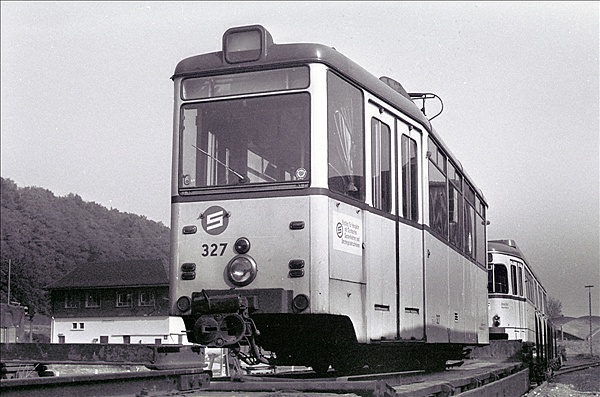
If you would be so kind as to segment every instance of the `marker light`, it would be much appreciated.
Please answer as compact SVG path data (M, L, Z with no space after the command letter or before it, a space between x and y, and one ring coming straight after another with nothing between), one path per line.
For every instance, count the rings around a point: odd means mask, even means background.
M246 254L249 250L251 245L248 239L244 237L240 237L242 238L237 239L234 246L235 251L240 254Z
M500 320L500 316L496 315L493 318L493 326L495 327L499 327L501 323Z
M248 285L254 280L257 274L257 266L255 261L250 257L246 255L239 255L231 260L227 266L227 275L232 284L240 287Z
M236 63L256 61L266 55L268 46L273 44L272 38L269 32L263 27L259 25L251 25L253 26L240 27L228 29L223 36L223 52L226 63Z
M309 300L308 296L303 294L300 294L295 296L292 302L293 303L293 307L296 312L300 312L306 310L309 306Z
M177 301L177 307L181 312L185 312L190 309L191 305L191 301L190 301L189 297L185 296L181 296Z

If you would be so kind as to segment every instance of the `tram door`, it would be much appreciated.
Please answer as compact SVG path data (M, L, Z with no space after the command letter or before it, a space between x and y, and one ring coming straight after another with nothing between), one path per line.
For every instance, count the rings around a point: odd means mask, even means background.
M517 316L517 322L516 327L518 330L518 334L515 339L525 340L527 336L526 321L525 304L524 300L523 281L523 264L519 262L515 261L511 261L512 266L516 266L516 275L517 281L516 283L517 289L514 295L518 295L517 303L518 309L516 314Z
M397 336L397 286L396 251L396 226L394 218L395 208L394 186L396 182L394 162L395 144L395 118L383 108L371 103L366 107L365 128L366 168L371 171L366 175L366 187L367 201L373 209L365 214L365 237L364 252L367 293L366 299L367 331L370 340L394 340Z
M396 123L398 146L397 165L398 183L396 196L398 200L398 214L401 220L398 224L397 244L399 255L398 267L399 303L399 323L398 334L403 339L423 340L424 336L424 324L425 308L423 298L424 279L423 248L423 229L417 226L422 222L422 213L423 191L421 182L422 178L422 135L420 131L410 127L398 119Z

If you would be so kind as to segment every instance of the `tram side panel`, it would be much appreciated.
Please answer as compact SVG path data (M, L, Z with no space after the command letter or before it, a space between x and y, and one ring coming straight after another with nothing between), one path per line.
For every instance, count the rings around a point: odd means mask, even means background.
M432 343L450 343L450 338L449 303L448 264L448 247L429 232L425 232L425 272L426 306L425 329L427 342Z
M373 213L366 212L364 253L366 282L366 300L365 311L367 326L367 340L380 340L384 339L391 340L395 339L397 334L397 301L396 296L397 287L395 237L395 225L394 221Z
M425 287L428 292L426 296L426 331L427 341L431 343L484 344L489 342L487 320L487 294L485 280L487 276L486 272L478 266L448 246L430 233L426 231L425 264Z
M400 306L398 306L400 322L400 338L406 340L421 340L425 337L424 320L425 311L423 283L423 230L400 223L399 228L399 256L400 260L399 269L399 284Z
M482 269L476 272L475 281L476 285L472 286L472 290L477 291L477 296L478 308L476 312L477 313L478 331L477 340L478 344L485 344L489 343L488 313L487 275L485 270Z
M364 261L363 252L364 212L356 207L337 200L329 200L329 275L330 313L347 315L352 321L358 341L364 343L368 341L366 324L365 311L366 290L367 286L365 273L363 265Z
M452 249L448 248L448 293L449 311L448 316L449 330L449 343L465 343L468 341L466 337L465 320L468 315L465 310L465 301L470 293L466 288L466 274L470 269L469 264L464 261L462 256Z

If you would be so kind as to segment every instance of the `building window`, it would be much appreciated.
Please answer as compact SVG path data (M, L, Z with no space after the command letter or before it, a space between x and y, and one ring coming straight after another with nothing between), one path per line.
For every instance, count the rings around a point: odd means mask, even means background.
M76 293L72 292L73 291L69 291L65 293L65 305L64 307L68 309L73 308L79 308L79 298Z
M145 306L154 307L155 305L155 294L152 292L140 292L139 297L139 306Z
M133 303L132 293L126 292L118 292L117 295L116 303L116 307L130 307L134 304Z
M85 323L79 323L73 322L72 325L72 330L83 330L85 327Z
M105 344L106 344L110 341L109 340L108 336L102 336L101 334L100 339L100 343Z
M98 308L101 306L100 303L101 302L100 297L100 293L97 291L90 291L85 293L85 307L88 308Z
M123 335L123 343L126 344L130 344L131 342L131 336L129 335Z

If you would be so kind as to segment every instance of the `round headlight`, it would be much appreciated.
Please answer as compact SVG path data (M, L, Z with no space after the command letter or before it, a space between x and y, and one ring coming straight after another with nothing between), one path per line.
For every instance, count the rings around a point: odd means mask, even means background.
M250 257L246 255L241 255L232 259L227 266L227 275L229 279L234 285L239 286L245 286L251 283L255 278L257 274L257 266L255 261Z

